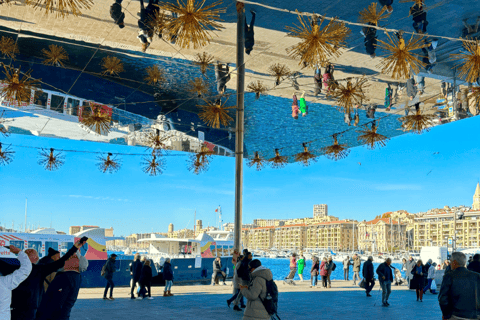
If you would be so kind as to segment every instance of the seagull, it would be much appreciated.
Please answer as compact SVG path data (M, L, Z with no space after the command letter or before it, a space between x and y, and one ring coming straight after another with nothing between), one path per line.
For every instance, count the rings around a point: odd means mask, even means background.
M433 153L433 155L436 155L440 153L441 152L437 152Z
M358 163L361 167L361 162L359 162Z
M430 170L427 174L427 177L432 171L434 170Z

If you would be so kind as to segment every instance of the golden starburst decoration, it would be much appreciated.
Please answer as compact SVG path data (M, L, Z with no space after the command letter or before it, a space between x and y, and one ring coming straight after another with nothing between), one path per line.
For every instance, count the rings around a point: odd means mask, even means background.
M13 159L15 152L11 150L11 149L9 146L5 148L2 147L2 143L0 141L0 165L4 165L3 166L10 164Z
M370 23L376 26L380 20L384 20L390 17L391 13L386 12L388 7L384 6L378 13L377 10L377 3L373 2L365 9L359 12L360 15L359 20L362 23L368 24Z
M195 55L196 59L194 62L196 64L200 66L201 71L204 76L209 65L211 65L214 61L214 56L209 54L205 52L201 53L203 54L197 53L196 56Z
M361 105L364 101L368 101L368 100L365 94L366 90L369 86L365 77L358 78L353 82L348 78L346 85L339 83L334 88L334 89L327 92L327 97L335 99L339 110L349 114L356 105Z
M194 94L197 94L198 97L201 97L209 92L207 85L203 79L199 78L195 78L192 82L192 80L189 81L188 86L189 87L188 91Z
M114 173L118 171L121 167L121 162L119 158L118 160L118 157L113 155L112 153L108 153L106 157L105 156L101 156L97 157L98 161L97 166L99 170L103 173Z
M162 174L166 167L166 163L164 159L161 157L157 157L157 155L152 150L152 154L150 158L144 158L143 161L143 172L150 175L151 176L156 176Z
M45 58L43 62L43 64L50 65L54 65L58 67L64 67L64 61L70 60L68 54L64 48L60 46L54 45L49 45L48 50L46 49L42 49L42 53Z
M410 131L416 134L420 134L424 132L428 132L433 125L434 125L433 120L435 119L435 115L431 114L423 114L419 107L420 106L416 106L416 110L414 114L405 116L398 119L402 122L402 126L405 131Z
M468 95L468 100L472 102L470 104L474 106L477 109L480 104L480 87L472 87L471 91L473 91L469 94Z
M386 141L388 141L388 137L385 136L378 133L377 134L377 129L378 129L376 121L373 121L370 129L366 126L367 127L363 130L356 131L362 134L357 137L358 141L366 145L367 147L368 148L372 150L376 147L382 147L386 146Z
M251 82L247 87L248 90L255 93L256 97L256 99L259 99L261 94L263 95L267 92L268 88L264 85L262 81L258 80L257 81Z
M480 76L480 49L479 42L477 39L475 42L463 41L463 45L467 52L458 54L452 54L451 57L454 60L459 60L462 62L454 67L455 68L460 67L459 72L459 77L463 78L464 77L467 82L475 82Z
M49 171L53 171L59 169L64 163L64 158L65 158L64 154L60 152L55 152L54 148L50 148L50 150L42 149L39 153L39 157L38 164L42 166L47 170Z
M286 156L281 156L279 152L279 149L275 149L275 155L274 157L267 160L271 167L275 169L279 169L285 167L288 162L288 157Z
M19 51L19 50L15 40L13 38L7 37L2 36L0 42L0 52L4 55L2 56L10 58L14 60L17 53L18 55Z
M111 115L108 114L106 110L103 109L101 105L91 102L89 106L85 106L82 113L82 117L80 122L91 130L95 132L100 135L108 135L111 129Z
M189 170L195 174L199 174L208 170L210 163L211 158L213 154L213 151L210 151L207 146L203 144L200 151L191 155L188 160L189 164Z
M166 80L165 75L165 70L156 65L148 67L146 69L147 76L143 79L150 85L157 85L165 81Z
M323 16L318 24L316 16L305 20L300 14L298 18L300 25L294 25L294 27L285 27L290 33L287 35L289 36L301 39L299 43L287 49L287 53L293 58L300 58L300 65L314 65L317 63L326 63L330 57L340 57L339 48L346 46L346 39L351 31L343 22L339 22L335 19L331 20L321 29L324 20Z
M303 145L304 151L299 153L295 155L295 162L300 162L305 166L309 166L312 162L316 162L317 161L316 158L317 156L309 151L306 143L303 143Z
M348 148L347 144L339 144L337 139L337 135L333 135L334 143L335 144L322 148L323 152L327 158L333 160L337 161L345 158L349 155L350 151Z
M153 29L154 33L161 38L163 38L163 34L164 30L166 30L167 25L171 18L171 16L166 14L165 12L161 10L157 10L154 14L148 21L150 28Z
M81 9L90 9L94 3L93 0L26 0L25 4L32 6L35 8L40 8L40 10L45 10L45 14L56 12L56 16L64 18L70 14L77 16L81 16L82 14Z
M276 85L279 85L283 77L286 77L290 75L291 73L290 69L285 65L284 64L276 63L272 65L271 65L268 70L270 74L276 78Z
M412 52L422 48L426 45L422 42L422 37L412 35L409 41L407 43L403 38L391 37L388 32L389 43L385 42L382 40L378 39L379 45L377 46L384 50L389 51L389 55L385 56L377 67L382 69L382 73L387 74L391 74L391 77L395 79L409 79L411 70L414 74L418 74L420 66L424 68L425 64Z
M144 139L144 142L147 148L147 150L152 150L155 154L160 155L170 149L172 148L166 144L172 137L172 135L166 132L155 129L155 131L153 131L147 134Z
M0 113L0 134L4 136L4 137L8 137L9 135L8 131L4 125L7 121L8 120L5 120L3 116L5 112L6 111L2 111L2 113Z
M265 165L266 161L259 153L260 152L255 152L255 154L254 158L247 161L247 165L250 167L255 166L256 170L259 171L263 169Z
M186 4L183 0L177 0L177 4L167 3L163 3L159 5L162 10L171 12L178 16L167 22L166 28L169 32L170 41L175 34L176 36L175 43L182 48L190 48L197 49L210 43L212 36L212 31L218 30L224 27L218 22L221 21L220 14L226 12L225 9L215 8L222 3L221 0L210 5L204 6L206 0L187 0Z
M234 106L230 107L225 107L228 100L223 103L218 99L215 103L208 101L204 100L206 104L204 105L197 105L201 111L198 114L201 120L207 125L214 128L220 128L220 125L227 127L233 120L228 111L235 108Z
M25 72L21 78L20 68L16 68L8 66L3 63L4 70L4 74L6 78L4 81L5 86L0 90L0 95L8 102L12 104L17 103L19 107L21 102L29 102L31 95L31 90L35 88L34 86L39 86L39 80L31 78L31 74L32 70Z
M118 76L119 74L120 73L124 71L123 64L119 58L110 56L108 56L104 58L103 57L101 65L104 70L101 74L103 75Z

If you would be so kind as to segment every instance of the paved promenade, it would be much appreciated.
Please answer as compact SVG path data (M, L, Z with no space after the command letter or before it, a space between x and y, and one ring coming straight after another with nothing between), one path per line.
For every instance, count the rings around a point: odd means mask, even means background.
M352 282L334 281L332 289L310 289L307 281L294 287L277 282L280 291L279 300L279 315L282 320L328 317L328 319L387 319L391 320L400 319L441 319L441 313L436 296L428 293L424 296L424 303L416 302L415 291L407 290L405 286L397 287L393 286L391 296L389 300L391 306L387 308L381 306L381 294L378 283L372 292L373 297L367 298L363 290L353 286ZM102 300L103 289L82 289L71 315L71 320L115 319L119 320L144 319L209 319L241 319L243 314L227 308L226 301L231 295L232 287L228 283L227 286L217 286L213 287L204 285L188 286L174 286L172 292L176 295L172 297L163 297L163 287L156 287L152 288L154 300L129 300L129 288L115 288L114 295L116 301L106 301Z

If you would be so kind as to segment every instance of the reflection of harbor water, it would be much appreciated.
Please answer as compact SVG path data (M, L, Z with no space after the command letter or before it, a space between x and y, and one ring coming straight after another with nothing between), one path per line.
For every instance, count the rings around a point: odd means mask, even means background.
M268 268L272 271L274 280L282 280L288 275L289 271L289 259L285 258L278 258L274 259L270 258L259 258L264 266ZM331 280L343 280L343 266L342 262L336 262L336 270L332 272ZM305 268L303 274L304 280L310 280L310 270L312 266L312 261L307 259ZM353 270L351 266L350 271L349 279L352 280L353 278ZM393 263L392 266L401 270L401 265ZM376 271L377 266L378 268L379 263L373 263ZM300 280L297 273L294 280ZM362 261L362 265L360 275L362 274L363 263ZM402 271L402 277L405 277L405 275Z

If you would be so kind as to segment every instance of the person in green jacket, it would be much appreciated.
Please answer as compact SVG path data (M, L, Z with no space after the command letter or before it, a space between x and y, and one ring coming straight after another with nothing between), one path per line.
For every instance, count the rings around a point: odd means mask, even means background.
M297 262L298 266L298 274L299 276L301 281L304 281L303 277L303 273L305 266L305 258L302 254L298 260Z
M306 104L305 97L304 99L305 93L305 91L303 91L301 96L300 101L299 110L303 117L305 117L308 113L308 108Z

